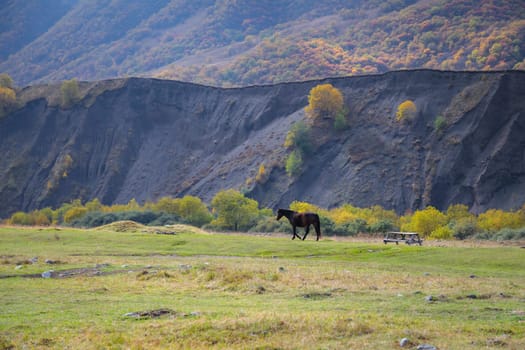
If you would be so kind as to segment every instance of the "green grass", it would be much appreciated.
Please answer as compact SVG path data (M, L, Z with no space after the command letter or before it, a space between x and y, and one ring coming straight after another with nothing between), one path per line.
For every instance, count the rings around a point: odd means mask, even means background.
M416 247L336 241L292 241L288 238L211 234L180 233L175 236L88 230L0 228L0 275L9 277L0 279L0 348L110 348L153 349L157 348L206 349L210 348L245 349L358 349L397 348L400 338L409 337L412 349L422 343L430 343L441 349L523 349L525 334L525 262L523 249L516 247L469 248L461 247ZM23 275L82 268L94 269L98 263L98 276L78 275L68 278L28 278ZM157 318L134 319L125 313L162 309L174 310L174 314ZM61 261L54 265L45 264L45 259ZM38 257L38 263L28 264L32 257ZM424 300L429 294L435 299L430 302Z

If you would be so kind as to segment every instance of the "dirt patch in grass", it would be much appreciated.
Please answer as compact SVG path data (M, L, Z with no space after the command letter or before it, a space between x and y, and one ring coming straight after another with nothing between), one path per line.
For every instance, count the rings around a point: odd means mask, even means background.
M115 222L105 225L94 228L94 230L99 231L127 232L133 233L134 232L148 233L163 234L167 234L194 233L207 233L205 231L193 226L180 224L171 225L163 226L147 226L133 221L127 220Z

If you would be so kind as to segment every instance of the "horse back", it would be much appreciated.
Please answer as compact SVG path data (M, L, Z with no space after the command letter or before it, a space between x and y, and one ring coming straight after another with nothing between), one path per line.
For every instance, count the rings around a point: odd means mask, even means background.
M319 217L318 215L314 213L307 212L305 213L297 213L294 217L294 222L297 226L302 227L306 226L310 224L318 224L319 222Z

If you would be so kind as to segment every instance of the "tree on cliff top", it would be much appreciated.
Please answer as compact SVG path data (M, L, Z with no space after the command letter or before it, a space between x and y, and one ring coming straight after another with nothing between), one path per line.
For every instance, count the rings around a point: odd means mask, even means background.
M7 74L6 73L2 73L1 75L0 73L0 87L9 88L9 89L13 89L13 81L11 77Z
M343 104L344 100L341 91L330 84L320 84L311 89L308 98L309 104L305 109L308 118L314 122L320 118L324 117L335 118L335 116L343 110Z
M61 88L62 102L62 106L65 108L71 107L74 104L80 100L80 95L78 83L76 79L70 79L72 80L67 80L62 83Z
M0 118L6 115L16 107L16 93L13 87L13 81L8 74L2 73L0 76Z

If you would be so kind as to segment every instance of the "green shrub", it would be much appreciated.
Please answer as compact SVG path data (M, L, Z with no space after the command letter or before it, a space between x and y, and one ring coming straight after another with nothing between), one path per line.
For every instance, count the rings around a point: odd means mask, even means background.
M166 213L160 212L162 213L155 213L158 215L157 218L147 223L147 225L152 226L160 226L171 225L179 223L190 224L188 225L193 225L193 223L182 220L180 217L174 214Z
M439 117L438 115L434 121L434 128L437 132L441 132L444 130L447 125L446 119L442 116L440 115Z
M475 220L466 218L467 219L459 219L451 223L451 226L454 238L461 240L471 237L475 235L477 230Z
M76 79L72 79L63 82L61 86L62 107L66 108L70 107L80 100L80 93L78 83Z
M38 226L47 226L51 224L51 220L46 216L46 214L41 211L36 211L30 214L32 215L34 222L34 224Z
M285 168L287 173L290 177L297 176L300 172L302 168L303 161L301 152L298 150L294 150L288 157L286 161L286 165Z
M254 226L249 229L249 232L271 232L290 233L291 227L287 220L277 221L274 216L263 216L258 220Z
M335 130L340 131L344 130L348 127L348 123L346 114L348 113L348 109L344 108L336 114L334 122L334 126Z
M492 240L502 241L509 240L521 240L525 239L525 227L524 227L516 229L506 228L505 228L493 234L491 237Z
M313 146L310 140L311 134L310 129L303 120L298 122L294 123L291 128L286 137L284 147L299 150L303 153L307 154L311 152L313 148Z
M337 232L337 228L335 223L332 219L325 215L321 214L319 214L320 219L320 223L322 235L332 236L331 235L339 234L339 232Z
M71 225L77 227L96 227L112 223L118 221L131 220L145 225L156 226L161 226L169 224L181 223L180 217L174 214L162 212L144 211L131 211L113 212L109 213L96 211L94 212L89 212L80 218L71 222Z
M368 227L366 221L362 219L356 219L343 225L342 226L342 230L344 235L350 236L354 236L360 233L364 233L368 232Z
M96 227L108 224L119 220L118 219L116 213L105 213L96 211L94 212L89 212L83 217L72 222L71 225L75 227Z
M13 214L11 216L8 220L9 223L15 225L34 225L34 221L31 216L30 214L26 213L20 211Z
M79 219L85 215L88 211L85 207L72 207L64 213L63 221L68 224L74 221L75 220Z
M382 219L373 224L369 225L368 230L371 233L379 233L383 234L389 231L391 231L395 229L395 225L392 221L384 219Z
M187 195L182 198L161 197L157 203L151 205L151 208L155 211L173 214L181 218L183 222L200 227L210 222L213 217L204 203L197 197Z

